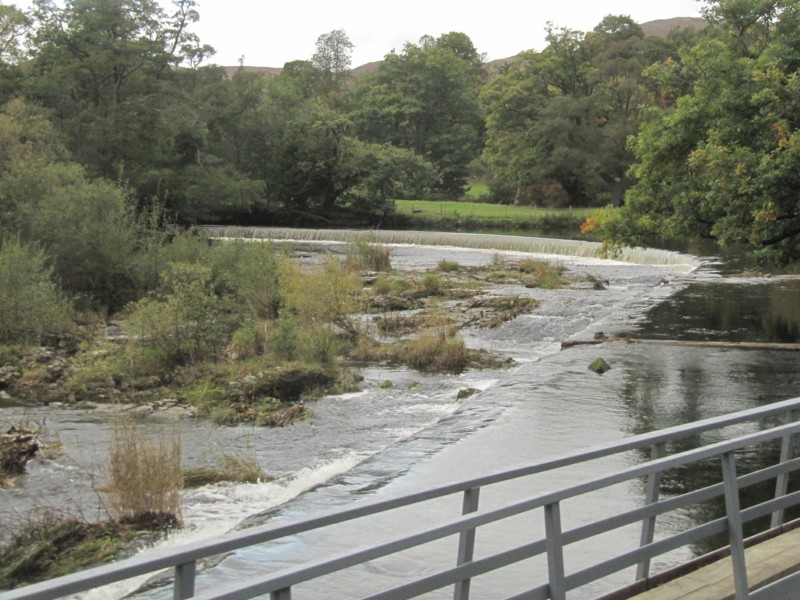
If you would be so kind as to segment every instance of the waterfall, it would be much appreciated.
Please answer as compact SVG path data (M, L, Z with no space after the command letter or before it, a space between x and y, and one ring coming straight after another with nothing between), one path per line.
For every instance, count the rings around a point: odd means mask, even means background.
M596 242L507 235L447 232L375 230L336 230L265 227L211 226L202 228L215 238L317 242L349 242L366 241L378 243L402 245L443 246L487 250L506 251L590 258L605 258L601 252L601 244ZM701 266L702 262L698 257L671 251L641 247L635 248L624 248L614 259L626 263L646 265L664 265L684 267L686 271L691 271Z

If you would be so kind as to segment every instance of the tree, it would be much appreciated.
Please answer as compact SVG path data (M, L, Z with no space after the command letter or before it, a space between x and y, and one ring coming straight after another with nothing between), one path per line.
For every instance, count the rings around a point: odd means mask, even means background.
M375 72L360 78L355 93L353 119L357 135L366 141L379 144L388 144L414 152L434 165L441 180L432 191L441 197L456 198L463 194L470 163L479 155L483 140L483 118L477 99L479 90L485 80L482 60L465 34L449 33L435 39L428 37L421 39L419 45L407 43L401 53L390 52Z
M212 51L188 32L188 27L197 17L193 0L178 0L176 14L167 15L155 0L68 0L62 9L51 0L35 0L36 33L33 40L36 49L28 93L32 100L52 110L58 124L66 134L68 147L74 158L87 167L91 174L137 184L143 167L158 158L163 148L163 122L160 118L174 98L170 91L177 66L186 63L192 65Z
M0 103L3 103L17 95L22 79L22 73L19 64L24 56L24 51L22 42L31 25L31 19L24 13L12 5L0 4Z
M691 91L679 99L673 111L652 110L633 147L636 158L632 171L637 181L626 197L626 206L615 216L606 215L603 221L603 236L612 244L641 244L657 233L675 236L710 238L726 245L744 245L762 259L784 262L800 257L800 206L796 193L800 180L800 34L800 7L797 2L742 0L734 2L718 1L709 2L705 12L715 26L697 46L682 52L681 74L692 81Z
M321 74L323 92L338 91L349 74L354 45L343 29L338 29L322 35L317 39L315 52L312 57L311 64Z
M31 21L27 15L12 5L0 4L0 69L19 61L22 55L22 47L20 43L30 27Z
M526 51L482 91L481 98L487 121L487 141L483 156L492 171L491 188L500 199L524 203L595 205L620 202L627 183L626 172L632 157L626 145L626 139L636 131L644 109L653 103L643 72L650 60L659 55L658 46L645 38L641 29L630 17L609 15L590 33L547 25L547 46L542 52Z

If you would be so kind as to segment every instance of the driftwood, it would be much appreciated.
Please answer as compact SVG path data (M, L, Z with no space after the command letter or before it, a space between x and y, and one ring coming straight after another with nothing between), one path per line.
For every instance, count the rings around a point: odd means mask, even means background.
M27 462L36 456L42 449L42 445L39 440L38 431L22 426L14 425L5 433L0 433L0 475L19 475L24 472Z
M610 337L604 337L599 339L585 340L566 340L561 343L561 350L575 346L584 345L597 345L610 342L620 342L630 344L659 345L694 347L721 348L735 349L758 350L800 351L800 344L794 343L774 343L707 341L666 340L656 339L645 339Z

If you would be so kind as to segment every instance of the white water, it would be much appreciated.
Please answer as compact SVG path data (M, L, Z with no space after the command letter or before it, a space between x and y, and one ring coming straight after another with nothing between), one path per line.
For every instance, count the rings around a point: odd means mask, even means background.
M681 283L661 284L682 277L699 261L657 253L661 266L635 265L567 252L586 243L560 245L557 260L576 275L591 274L610 283L608 291L514 289L519 294L533 294L542 304L536 312L488 332L467 331L463 336L470 345L515 358L520 365L511 371L471 373L456 377L426 376L400 369L365 369L364 392L323 399L314 405L315 419L280 430L217 429L195 422L180 423L187 460L202 463L209 453L209 439L227 448L253 448L268 472L279 476L275 482L252 485L218 485L186 493L183 516L192 527L160 544L159 548L172 547L219 535L245 522L294 518L382 494L409 491L464 475L472 475L631 433L616 389L596 388L601 381L584 369L589 350L558 354L559 342L570 337L589 337L598 330L610 332L641 317L644 310L666 296ZM312 546L300 539L239 552L202 574L202 584L217 586L272 567L322 552L371 542L379 532L391 535L397 523L376 523L374 531L334 536ZM41 409L51 426L56 426L66 449L83 471L95 471L97 457L90 457L84 440L92 438L96 449L108 438L108 420L99 415ZM408 238L393 250L392 261L397 268L431 268L442 258L468 264L491 261L491 252L441 247L407 247ZM388 566L367 567L354 580L370 579L371 584L392 581L405 573L418 573L437 561L452 561L453 551L447 546L388 562ZM352 575L343 574L320 589L309 586L310 597L330 598L331 589L339 589L345 598L354 591ZM25 496L47 497L32 476L13 493L22 502ZM637 490L623 490L608 501L611 508L637 501ZM142 583L138 580L115 590L94 591L93 598L119 597ZM470 386L484 391L463 402L455 402L456 391ZM491 248L517 256L525 250L499 246L498 236L477 236L491 239ZM56 477L49 492L52 502L60 502ZM147 592L146 597L169 597L169 592ZM14 410L1 409L0 417L15 418ZM393 380L393 388L380 389L378 382ZM573 407L593 410L579 418ZM82 479L70 473L70 484Z
M366 241L392 245L435 246L464 249L469 248L475 249L520 252L548 258L575 257L602 259L605 263L651 265L669 265L683 271L690 271L700 266L702 262L696 257L674 252L649 248L624 248L612 261L601 255L602 245L595 242L534 237L450 232L406 231L373 230L366 232L362 230L333 230L251 227L209 227L205 229L213 237L240 239L310 242L347 242Z

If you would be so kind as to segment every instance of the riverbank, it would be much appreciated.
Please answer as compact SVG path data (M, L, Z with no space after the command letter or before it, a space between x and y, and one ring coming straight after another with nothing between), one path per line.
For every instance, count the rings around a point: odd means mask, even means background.
M185 444L192 449L186 460L199 465L208 460L209 438L225 448L241 448L243 443L257 447L257 454L275 481L250 488L240 486L214 488L214 513L229 492L240 498L230 504L230 519L214 518L214 527L232 527L250 510L257 512L323 480L348 471L378 449L391 445L459 410L482 402L480 391L512 376L517 367L500 371L477 370L451 375L415 372L386 362L374 367L361 367L361 393L325 397L308 403L314 414L306 420L278 430L251 429L240 426L209 430L194 419L178 419ZM421 283L428 275L428 288L465 289L464 284L449 285L452 264L458 265L465 282L484 277L491 291L483 295L485 300L513 295L537 300L529 309L494 328L478 326L481 311L485 323L492 319L487 305L455 310L456 302L472 302L477 293L473 286L471 296L459 299L448 295L436 296L440 314L459 315L467 326L461 331L465 346L470 349L487 348L494 354L519 361L531 361L539 352L550 353L560 340L586 328L586 323L599 319L598 309L611 310L646 290L648 295L668 293L668 286L658 285L674 268L626 267L622 263L559 256L549 261L566 277L567 286L525 287L524 278L530 275L517 267L530 256L518 253L402 247L391 247L399 271L409 271L409 276ZM69 457L85 465L83 441L93 439L94 455L88 462L103 462L100 453L110 433L86 429L90 422L105 423L114 417L96 409L49 406L37 410L25 409L29 416L39 415L53 426L67 417L74 434L59 433ZM201 498L210 491L185 495L184 519L191 531L173 537L176 543L192 535L211 534ZM21 497L58 473L55 462L35 464L32 475L8 493ZM401 286L389 276L372 276L367 286L373 299L390 297L375 291ZM80 505L97 505L91 484L80 494L73 483L69 501L52 496L53 503L70 504L83 495ZM330 448L324 452L306 450L308 443L319 449L321 430L330 431ZM157 410L148 418L156 428L173 421ZM329 251L346 255L346 245L326 246ZM425 310L421 307L405 308L408 318ZM472 397L458 397L461 390L472 390ZM566 329L558 329L568 322L575 323ZM252 498L243 503L241 493ZM383 310L371 318L381 318ZM13 411L3 410L4 417Z

